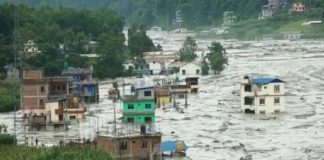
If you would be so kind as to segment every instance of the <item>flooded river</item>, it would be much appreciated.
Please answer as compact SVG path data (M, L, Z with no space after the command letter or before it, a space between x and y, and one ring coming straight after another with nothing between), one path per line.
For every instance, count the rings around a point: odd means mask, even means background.
M173 107L165 110L157 109L158 122L155 127L163 133L163 140L176 139L183 140L188 144L187 158L197 160L226 159L230 160L244 158L273 160L274 159L319 159L324 157L324 41L310 40L286 41L242 41L222 40L221 42L227 49L229 60L229 64L221 74L200 77L200 92L196 95L190 95L188 99L189 107L184 109L184 113L177 112ZM247 115L240 112L239 91L240 82L245 74L256 74L254 73L273 75L277 75L287 82L286 112L276 115ZM73 139L93 138L98 129L102 132L112 132L113 112L113 102L107 98L107 90L112 86L109 80L100 82L100 103L89 106L89 114L84 121L70 125L68 131L42 132L27 131L24 135L24 127L18 118L17 123L17 134L20 144L24 141L26 136L29 143L38 136L39 142L48 145L56 145L60 140ZM169 34L165 32L147 32L154 41L162 45L164 50L176 50L180 48L186 36L185 34ZM0 114L0 122L9 126L9 132L13 133L13 112L8 114ZM200 53L207 52L207 47L213 40L197 40ZM117 101L116 106L117 118L121 117L121 104ZM184 107L184 102L180 101L180 107ZM126 87L125 92L129 92L129 87ZM133 81L133 79L125 79L125 81Z

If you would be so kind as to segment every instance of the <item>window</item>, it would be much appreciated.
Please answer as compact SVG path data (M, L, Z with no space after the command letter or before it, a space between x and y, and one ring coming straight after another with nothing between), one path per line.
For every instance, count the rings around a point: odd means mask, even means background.
M252 90L252 86L250 85L245 85L244 87L244 91L247 92L251 92Z
M75 120L76 118L76 116L69 116L70 121L71 120Z
M265 114L265 110L260 110L260 114Z
M58 84L57 89L59 92L61 89L61 88Z
M40 91L42 92L46 91L45 90L44 86L41 86Z
M278 114L279 112L280 114L280 110L278 109L273 111L275 112L274 113Z
M127 150L127 142L121 142L120 145L120 150Z
M281 98L278 97L274 98L274 104L278 104L276 105L280 104L280 99Z
M151 109L151 104L145 104L145 109Z
M198 75L200 74L200 70L198 68L196 71L197 76Z
M182 75L185 75L186 73L186 71L184 70L182 70Z
M43 99L40 99L39 101L39 105L42 106L44 105L44 103Z
M150 117L145 117L145 123L151 123L152 122L152 118Z
M128 109L134 109L134 104L128 104Z
M63 84L62 89L64 92L66 89L66 88Z
M253 103L254 99L249 97L245 97L244 100L244 104L247 105L253 105Z
M134 118L132 116L131 118L127 118L127 122L132 123L134 122Z
M280 85L275 85L274 88L274 92L276 93L280 92Z
M144 91L144 96L146 97L151 96L151 91Z
M148 144L146 140L145 139L142 143L142 148L147 148Z
M265 105L265 99L264 98L260 98L259 101L260 105Z

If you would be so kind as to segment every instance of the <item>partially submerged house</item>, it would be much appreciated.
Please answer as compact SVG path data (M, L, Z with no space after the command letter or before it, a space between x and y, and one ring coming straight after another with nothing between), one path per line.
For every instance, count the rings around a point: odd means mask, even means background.
M175 62L169 65L170 69L174 72L172 73L180 73L182 75L189 75L187 76L196 75L200 75L202 74L201 67L203 67L199 64L192 62Z
M8 65L3 68L6 70L6 79L11 80L15 80L19 79L19 70L13 66L12 65Z
M289 11L290 15L292 13L304 13L305 9L305 5L301 2L296 2L298 3L293 3Z
M171 94L169 88L165 87L155 87L154 91L155 93L155 102L158 108L162 106L163 108L167 106L171 101Z
M22 77L21 94L21 106L23 113L24 118L28 118L28 123L34 126L46 125L47 123L51 122L51 124L57 123L61 123L60 116L63 121L63 113L68 117L64 120L74 119L78 119L83 118L86 108L84 105L79 105L79 100L72 95L73 90L72 85L72 80L68 77L45 77L43 69L24 69ZM62 113L60 113L62 109Z
M78 68L71 67L64 69L62 72L62 76L72 77L73 81L73 95L85 101L90 103L93 102L98 102L99 100L99 90L98 83L97 79L93 78L93 71L92 67L88 68Z
M251 113L262 114L277 113L285 111L285 82L278 78L274 77L259 77L245 76L241 84L240 90L241 104L241 111L248 113L253 112Z
M154 92L154 86L152 85L138 85L136 86L135 87L135 95L127 95L123 97L123 120L124 122L135 123L141 123L139 124L146 123L154 123L155 121L155 102L154 97L155 99Z
M103 150L109 153L114 159L127 160L131 159L134 160L162 160L161 145L161 140L162 134L159 132L153 132L147 133L145 127L141 126L141 133L138 134L113 136L109 135L98 135L95 139L95 147Z

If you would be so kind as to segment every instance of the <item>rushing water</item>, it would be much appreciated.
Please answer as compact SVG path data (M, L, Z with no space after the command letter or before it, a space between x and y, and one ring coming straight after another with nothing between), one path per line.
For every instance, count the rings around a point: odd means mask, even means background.
M183 140L188 144L187 158L196 160L225 159L239 159L243 157L250 157L254 159L284 159L319 159L324 157L324 102L323 98L324 92L324 41L301 40L297 41L228 41L222 40L221 43L227 48L229 63L225 70L218 76L206 76L200 77L200 92L196 95L190 95L188 99L189 107L183 109L184 113L177 112L173 107L165 110L157 109L158 122L155 127L163 133L163 140L176 139ZM259 116L255 115L247 115L240 112L239 86L243 75L253 73L277 75L287 82L286 112L276 115ZM59 140L93 138L97 129L103 132L112 132L112 126L114 109L112 101L107 98L107 91L112 85L107 81L102 81L100 87L100 103L89 106L89 115L82 122L71 125L68 131L43 132L25 131L29 144L36 136L42 144L55 145ZM176 50L180 48L187 34L169 34L165 32L147 32L154 41L162 45L164 50ZM9 132L13 134L13 113L0 114L0 122L9 126ZM24 127L18 119L16 133L20 142L24 141ZM207 47L213 40L197 40L200 52L208 52ZM117 118L121 117L121 105L117 101L116 108ZM179 100L181 108L185 103ZM134 81L135 78L124 80L126 81ZM126 87L126 94L130 87Z

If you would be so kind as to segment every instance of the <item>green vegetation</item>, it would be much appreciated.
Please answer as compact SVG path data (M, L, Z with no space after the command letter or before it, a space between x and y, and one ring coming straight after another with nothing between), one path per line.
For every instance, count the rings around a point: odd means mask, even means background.
M196 43L194 39L192 38L194 37L188 36L184 42L182 47L179 51L178 53L180 56L180 60L186 62L190 62L194 60L197 56L195 52L196 52L197 48L198 48Z
M112 159L110 155L105 152L101 150L94 149L89 147L66 146L60 147L54 147L48 148L42 147L36 148L24 146L6 145L1 145L1 142L0 145L0 155L1 159L8 160L110 160Z
M14 111L15 106L17 111L20 107L20 103L19 92L20 92L19 87L19 81L15 81L3 80L5 81L0 81L0 112L5 112Z
M209 48L210 52L207 55L207 57L211 65L211 69L212 69L217 73L223 70L225 65L226 63L227 65L227 59L228 61L225 50L221 44L217 42L212 42L210 47Z
M42 7L38 9L33 9L22 5L16 6L9 4L0 5L0 23L5 25L0 25L0 58L1 73L4 73L3 66L14 62L14 37L17 33L17 28L21 33L16 37L18 48L22 56L22 67L43 67L46 74L50 76L60 74L66 61L69 66L80 67L85 67L94 66L95 73L99 78L112 77L123 75L123 69L122 64L126 53L124 44L125 40L122 30L124 24L123 19L110 9L92 10L78 10L66 8L62 8L54 9L46 7ZM35 55L31 55L23 49L27 41L33 40L41 53ZM97 53L100 57L95 60L80 56L87 53ZM16 10L20 20L19 28L15 27L14 22ZM98 42L98 45L95 45L90 42Z

